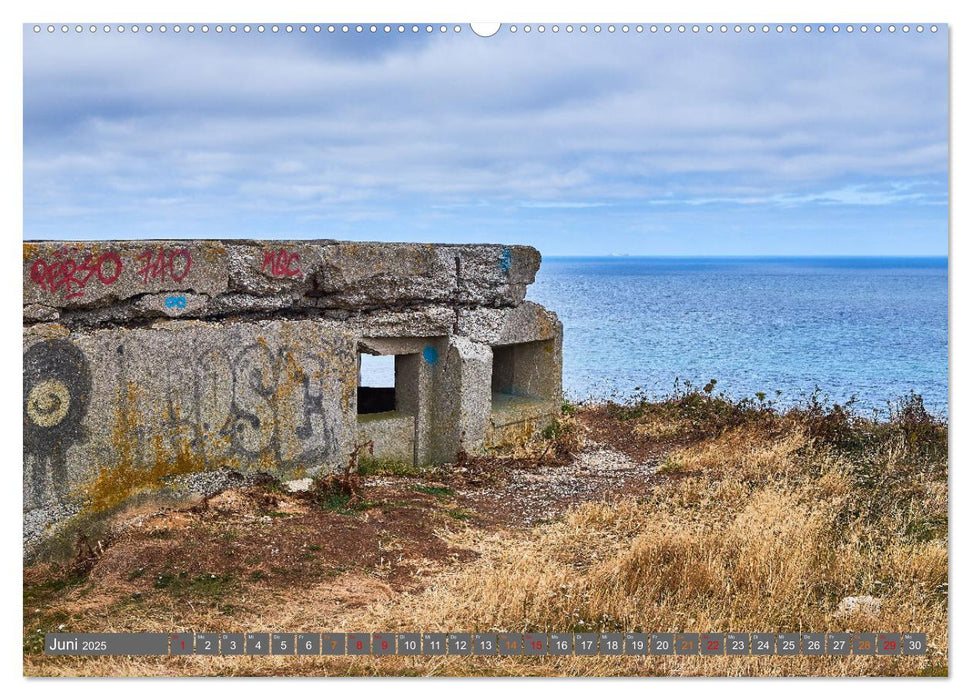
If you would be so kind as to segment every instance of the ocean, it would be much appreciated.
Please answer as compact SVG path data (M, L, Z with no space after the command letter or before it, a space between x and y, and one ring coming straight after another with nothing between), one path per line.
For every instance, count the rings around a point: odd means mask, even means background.
M716 378L716 390L738 399L762 392L781 407L801 402L818 386L821 396L842 403L855 397L857 411L886 413L888 402L913 391L922 396L928 409L941 416L947 413L948 381L948 258L745 258L547 257L526 297L555 311L564 325L564 394L572 400L623 398L640 391L654 398L670 393L678 379L700 385Z

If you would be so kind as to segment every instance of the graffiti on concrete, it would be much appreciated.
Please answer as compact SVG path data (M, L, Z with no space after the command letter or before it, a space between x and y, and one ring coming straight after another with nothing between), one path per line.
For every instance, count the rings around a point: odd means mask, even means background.
M68 449L82 445L89 461L110 466L123 461L129 469L149 471L166 461L189 458L199 469L260 464L269 469L318 466L339 454L344 407L333 398L341 395L341 381L326 357L294 347L269 348L265 343L251 343L236 351L229 346L173 345L161 365L137 343L118 344L110 355L99 353L99 368L93 372L83 352L70 341L54 340L34 344L24 355L24 465L31 465L29 504L38 505L50 494L62 502L66 496ZM103 377L119 389L110 400L115 417L108 425L91 427L91 435L81 427L92 391L92 377Z
M89 253L82 258L73 256L63 248L54 253L53 257L49 260L41 258L34 261L30 269L30 280L47 292L56 293L63 291L65 299L73 299L83 296L85 289L94 276L102 285L110 285L117 281L122 271L122 262L118 253L108 252L99 254Z
M56 339L42 341L30 347L23 357L24 443L25 463L32 463L31 483L35 494L47 492L47 475L51 477L53 490L58 496L63 495L67 480L66 453L71 446L84 441L86 437L82 422L87 409L91 388L91 376L87 360L79 348L67 340Z
M284 248L276 250L265 250L261 271L275 277L296 277L302 274L299 266L300 256L299 254L291 252Z
M169 355L164 367L148 367L138 352L119 351L119 377L138 378L136 393L122 396L122 411L139 417L138 425L132 424L125 441L132 446L134 463L148 465L157 461L155 435L164 434L167 450L174 454L186 448L209 466L221 466L220 460L237 457L247 462L272 459L274 466L305 464L336 455L341 417L337 406L328 412L324 407L324 396L340 394L339 382L320 355L293 348L270 349L265 343L252 343L237 350L189 347L183 352Z
M157 249L147 248L135 258L144 265L136 272L146 285L150 279L159 279L163 281L170 279L175 282L180 282L188 276L192 266L192 255L188 248L178 248L166 250L160 247Z
M512 250L506 246L502 251L499 263L500 268L504 274L509 274L512 264Z
M63 293L64 300L71 300L83 297L90 285L98 282L107 287L118 282L125 267L121 254L114 251L98 252L69 251L65 246L54 252L50 258L38 258L32 262L29 272L29 279L44 291L53 294ZM150 280L181 282L187 278L193 263L192 253L185 247L168 249L148 247L141 251L135 258L139 266L135 274L142 283L148 284Z

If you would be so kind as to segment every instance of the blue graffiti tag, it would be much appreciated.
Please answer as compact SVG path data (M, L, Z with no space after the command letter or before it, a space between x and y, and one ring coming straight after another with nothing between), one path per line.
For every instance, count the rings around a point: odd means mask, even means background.
M186 306L186 300L184 296L171 296L166 298L165 302L165 306L169 308L175 308L184 309Z
M439 355L437 349L432 346L426 346L422 353L423 357L428 364L434 365L438 360Z
M500 267L504 273L508 274L510 270L512 262L512 253L510 248L505 247L502 252L499 263Z

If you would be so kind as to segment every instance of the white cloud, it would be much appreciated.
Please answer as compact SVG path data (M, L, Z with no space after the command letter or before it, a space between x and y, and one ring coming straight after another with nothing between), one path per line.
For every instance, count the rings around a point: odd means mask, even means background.
M868 206L941 201L946 193L947 141L947 57L944 37L792 37L500 36L487 41L466 35L435 37L50 36L25 35L25 224L27 228L85 211L115 213L109 223L136 231L147 220L172 221L209 212L263 211L354 221L415 209L442 212L485 205L565 211L651 203ZM921 187L887 185L891 182L925 182Z

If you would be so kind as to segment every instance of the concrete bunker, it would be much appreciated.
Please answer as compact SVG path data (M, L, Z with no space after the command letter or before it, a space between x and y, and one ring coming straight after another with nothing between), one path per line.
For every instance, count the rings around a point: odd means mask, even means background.
M138 499L180 498L212 488L219 474L265 472L286 480L343 470L357 446L372 442L374 458L416 465L445 463L527 434L554 419L560 402L562 327L555 314L523 298L540 264L539 252L526 246L357 243L334 241L157 240L153 241L25 242L23 249L25 546L28 550L72 518L110 511ZM390 386L361 386L361 357L394 358Z

